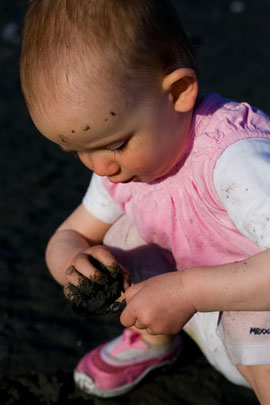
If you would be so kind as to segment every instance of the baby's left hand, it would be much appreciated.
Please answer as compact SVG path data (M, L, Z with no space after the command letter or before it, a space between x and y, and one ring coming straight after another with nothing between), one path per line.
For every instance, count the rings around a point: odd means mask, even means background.
M181 330L191 317L195 314L196 310L193 306L185 290L181 272L176 271L156 276L137 284L133 285L126 290L125 295L127 305L120 318L121 323L126 327L130 327L134 326L140 329L146 329L149 334L175 334Z

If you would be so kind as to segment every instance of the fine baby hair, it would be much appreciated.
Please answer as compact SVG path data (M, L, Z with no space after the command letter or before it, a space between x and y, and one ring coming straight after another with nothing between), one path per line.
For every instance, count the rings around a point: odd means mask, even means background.
M57 99L59 84L64 83L72 84L75 76L82 82L80 91L89 87L89 78L93 78L103 86L114 85L127 86L132 85L132 92L138 92L145 91L163 75L179 67L187 67L196 70L196 60L189 40L182 28L176 12L169 0L31 0L25 20L21 58L21 81L23 91L29 110L42 106L43 100L41 93Z

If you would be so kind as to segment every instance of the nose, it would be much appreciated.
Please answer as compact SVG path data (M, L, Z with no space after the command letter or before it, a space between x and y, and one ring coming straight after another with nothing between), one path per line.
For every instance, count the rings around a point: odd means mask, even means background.
M81 155L80 158L83 164L91 170L93 171L100 176L104 176L109 177L119 174L121 170L120 166L116 160L109 157L102 156L98 153L96 154L94 153L90 155L92 156L86 155Z
M117 162L111 161L109 162L99 161L93 163L93 171L100 176L102 176L111 177L120 173L120 167Z

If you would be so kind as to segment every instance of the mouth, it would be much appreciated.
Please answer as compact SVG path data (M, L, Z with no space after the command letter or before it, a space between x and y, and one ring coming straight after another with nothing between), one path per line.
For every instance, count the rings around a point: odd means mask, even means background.
M129 183L133 181L136 182L140 182L139 178L136 176L134 176L126 180L122 181L117 181L113 180L108 177L107 177L110 182L114 184L125 184Z
M134 176L126 180L121 182L123 184L125 184L135 180L136 176Z

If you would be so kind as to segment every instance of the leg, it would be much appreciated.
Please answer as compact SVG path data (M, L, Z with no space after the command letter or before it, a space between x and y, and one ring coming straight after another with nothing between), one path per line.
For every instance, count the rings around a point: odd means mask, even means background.
M173 256L166 250L152 244L146 244L139 236L136 228L127 216L123 215L108 231L103 241L104 245L108 247L112 253L129 272L131 275L132 283L138 283L156 275L171 271L176 268L175 262Z
M103 243L109 248L112 253L118 260L129 272L133 283L137 283L146 279L162 273L171 271L174 267L174 259L170 256L168 252L154 245L147 245L140 237L135 226L126 215L123 215L114 226L112 226L105 236ZM136 333L141 333L144 341L150 344L155 345L170 344L172 337L161 335L156 336L150 335L146 332L133 328Z
M233 364L251 365L270 364L270 311L259 311L255 312L247 311L236 311L234 312L223 312L219 320L217 331L222 340L229 358Z
M181 342L179 336L167 336L161 335L153 336L134 328L125 330L122 335L97 348L86 354L79 363L75 373L75 380L82 390L101 397L112 397L124 394L134 387L145 375L153 369L172 362L176 359L181 349ZM158 274L170 271L174 268L172 260L168 260L168 252L164 251L153 245L147 245L139 236L134 226L127 217L123 215L110 229L103 241L117 259L131 274L132 282L136 283Z
M184 330L196 343L210 364L232 383L238 385L250 388L250 384L248 382L242 375L230 359L226 351L225 345L217 332L217 327L219 316L219 312L213 312L209 313L197 312L185 326Z
M174 267L174 259L170 257L168 252L154 245L148 245L139 236L135 226L126 215L123 215L117 222L116 226L112 226L105 236L103 243L105 244L119 261L129 272L133 283L137 283L158 274L171 271ZM165 345L170 344L172 337L161 335L156 336L150 335L146 332L133 328L137 333L141 333L143 340L152 345Z
M218 330L229 358L254 391L260 403L264 405L270 404L270 344L269 340L270 330L270 312L266 311L250 312L251 311L240 312L223 312L219 323Z
M249 383L253 389L261 405L270 405L270 365L253 365L251 366L237 365L237 368L241 374Z
M136 333L137 333L141 334L142 338L142 340L150 345L155 346L169 346L173 340L174 339L173 335L150 335L147 331L143 330L140 330L135 327L132 327L132 330Z

